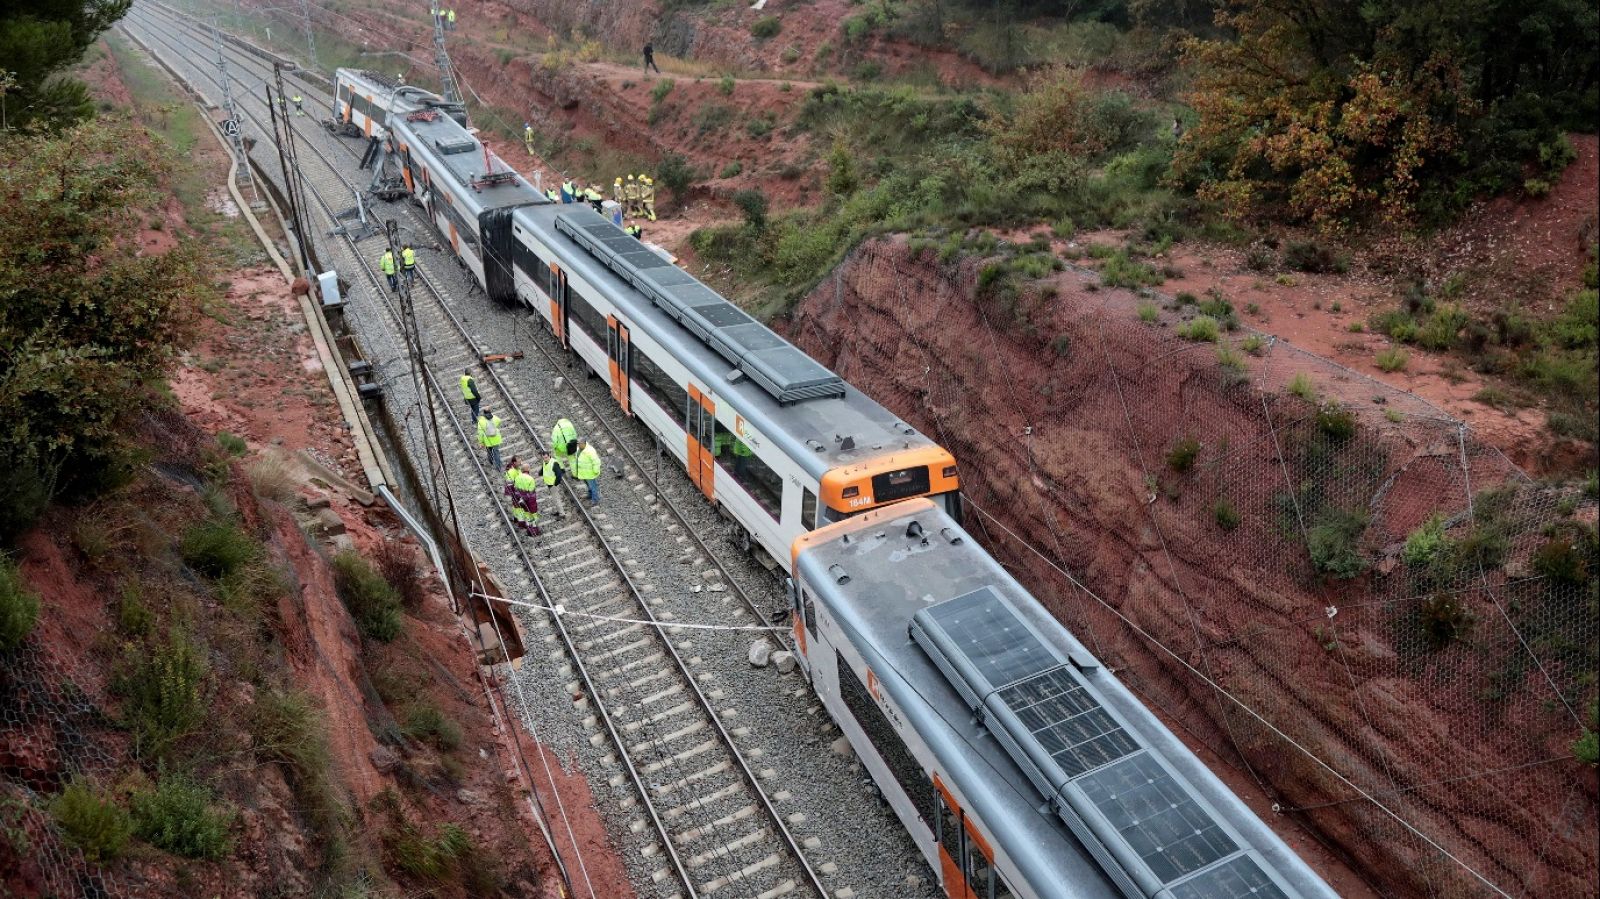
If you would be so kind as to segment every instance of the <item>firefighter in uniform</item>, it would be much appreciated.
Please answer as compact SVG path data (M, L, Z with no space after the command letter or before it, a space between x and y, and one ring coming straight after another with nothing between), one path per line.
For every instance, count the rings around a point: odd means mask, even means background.
M646 218L652 222L656 221L656 214L653 207L654 199L654 191L653 180L646 176L641 174L640 201L640 206Z

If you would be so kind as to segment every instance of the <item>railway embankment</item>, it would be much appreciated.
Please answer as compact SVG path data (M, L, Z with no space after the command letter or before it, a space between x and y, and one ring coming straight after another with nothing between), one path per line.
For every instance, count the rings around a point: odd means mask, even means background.
M1596 840L1595 771L1572 756L1590 711L1593 634L1589 611L1595 513L1593 492L1535 483L1435 407L1260 333L1234 329L1158 293L1109 288L1089 273L1070 270L1032 282L1011 278L985 258L946 263L902 238L867 242L796 307L782 328L807 351L955 452L961 461L970 528L1190 743L1223 759L1235 785L1345 892L1365 889L1353 871L1407 895L1484 889L1483 878L1539 895L1578 894L1591 874L1582 862ZM1493 784L1493 789L1450 789L1452 779ZM1575 567L1556 571L1549 560L1570 556Z

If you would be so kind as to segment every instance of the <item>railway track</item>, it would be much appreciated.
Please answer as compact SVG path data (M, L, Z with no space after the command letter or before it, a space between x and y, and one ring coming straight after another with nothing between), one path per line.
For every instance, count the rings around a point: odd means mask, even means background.
M647 886L660 896L736 895L744 896L831 895L794 833L764 789L761 775L738 744L717 688L709 687L689 629L674 623L679 613L663 607L662 592L689 586L737 595L745 610L730 620L731 627L765 625L761 611L641 463L639 437L630 434L631 448L577 384L571 390L584 406L575 417L610 459L625 460L618 476L607 482L605 510L589 510L569 492L566 514L532 541L517 533L499 501L499 473L485 468L462 402L451 399L455 373L471 369L479 381L484 407L504 413L504 457L538 458L546 420L525 410L530 391L505 379L483 359L486 348L476 326L452 308L465 299L457 278L439 277L446 255L425 251L413 301L424 348L420 379L443 427L448 470L459 480L475 513L498 525L500 546L519 560L530 590L523 598L548 610L562 606L566 613L526 617L532 634L557 641L570 682L564 684L600 743L609 743L622 780L632 787L641 820L656 838L640 851L654 866ZM212 45L206 32L177 17L141 4L123 26L214 103L219 97L217 74L192 47ZM356 191L326 148L333 143L313 117L288 119L303 140L300 160L315 219L326 230L337 225L337 203ZM340 271L360 282L351 305L400 329L400 309L375 268L376 242L366 251L348 238L321 243L325 257L337 258ZM272 134L270 114L257 84L273 75L267 61L233 53L235 107L263 135ZM638 528L614 519L664 516L676 522L656 533L685 546L690 577L644 560ZM418 236L428 234L408 208L401 216ZM552 368L561 363L546 347L535 346ZM313 87L295 84L313 102Z

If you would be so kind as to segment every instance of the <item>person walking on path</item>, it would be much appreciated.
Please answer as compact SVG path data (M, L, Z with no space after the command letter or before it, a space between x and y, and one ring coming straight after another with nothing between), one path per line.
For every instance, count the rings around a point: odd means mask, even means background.
M550 440L551 453L556 461L568 474L572 474L573 464L573 455L577 450L576 443L578 439L576 429L568 419L563 417L557 421L552 429Z
M600 502L598 482L602 469L602 462L597 450L588 441L581 441L574 462L574 477L586 484L590 507L596 507Z
M386 250L380 258L380 269L386 277L391 291L398 292L398 287L396 261L392 250Z
M463 398L468 404L473 420L476 421L479 417L480 397L475 380L471 375L469 369L464 369L460 381L460 387Z
M499 447L503 441L503 435L501 431L501 419L488 409L483 409L477 420L477 435L479 443L486 450L488 461L496 471L502 471L504 467L501 460Z
M554 515L559 518L564 517L564 501L558 488L563 473L561 468L549 453L545 453L542 459L541 478L552 500Z
M305 114L303 110L303 97L297 93L292 97L292 101L295 105L296 115L300 116L304 116Z
M416 276L416 253L412 246L408 243L403 246L401 257L402 269L408 288L413 284Z
M647 75L653 69L657 74L661 74L661 70L656 65L653 54L653 44L647 42L643 48L644 71Z

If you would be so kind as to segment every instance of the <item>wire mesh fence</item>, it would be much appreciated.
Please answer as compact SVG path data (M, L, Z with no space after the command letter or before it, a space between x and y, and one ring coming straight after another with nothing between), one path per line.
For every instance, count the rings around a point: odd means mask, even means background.
M47 652L35 634L21 646L0 656L0 870L4 870L7 887L16 894L93 898L131 895L119 874L88 858L66 839L50 808L51 799L76 778L99 783L116 772L114 725L75 682L72 673L76 666L53 650Z
M1422 400L1265 335L1225 329L1217 343L1178 336L1191 310L1156 294L1089 288L1080 274L1033 298L974 295L974 265L937 268L894 241L863 248L799 308L791 328L801 345L958 453L973 530L1070 627L1176 728L1228 760L1286 813L1298 818L1382 894L1409 897L1590 897L1600 890L1595 771L1574 758L1573 745L1594 714L1597 656L1595 501L1580 488L1535 482L1459 422Z

